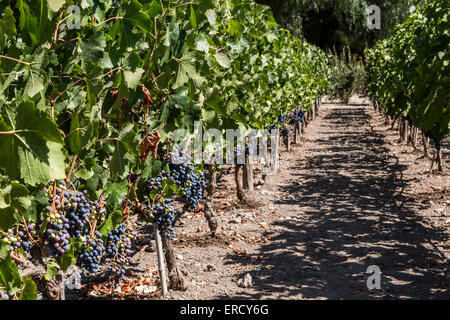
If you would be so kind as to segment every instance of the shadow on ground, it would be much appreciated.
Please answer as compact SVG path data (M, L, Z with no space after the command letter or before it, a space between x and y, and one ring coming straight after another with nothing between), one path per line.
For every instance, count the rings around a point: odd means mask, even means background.
M446 259L430 245L434 241L447 241L443 230L426 227L417 212L422 204L412 203L403 196L403 190L407 183L402 174L404 168L385 146L384 137L370 129L370 113L362 109L352 108L332 110L322 119L321 138L314 140L315 149L311 149L311 157L299 162L288 187L280 187L285 194L294 195L290 199L277 202L284 214L292 214L292 219L281 221L275 225L283 228L284 232L267 232L265 236L272 236L272 241L262 246L256 256L264 255L264 261L243 260L231 254L225 258L228 264L255 264L257 271L251 273L255 283L252 290L243 289L234 299L253 299L268 298L287 299L294 296L305 299L366 299L389 298L424 299L450 299L450 284ZM370 274L365 273L370 265L378 265L382 271L381 280L382 290L369 291L365 283ZM225 296L218 296L217 299L230 299Z

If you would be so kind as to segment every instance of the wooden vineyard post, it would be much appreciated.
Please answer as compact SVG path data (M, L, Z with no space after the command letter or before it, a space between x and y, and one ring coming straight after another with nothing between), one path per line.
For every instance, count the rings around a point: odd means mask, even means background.
M245 164L243 170L243 189L246 190L250 190L250 191L254 190L253 168L250 155L246 153L245 158Z
M288 132L287 136L283 136L282 139L283 137L283 143L285 144L286 148L286 149L289 153L291 151L290 140L289 142L290 135Z
M167 295L168 291L167 289L167 285L165 267L163 251L161 238L158 227L156 223L153 223L154 232L155 236L155 240L157 253L158 263L158 267L160 276L161 288L163 296Z
M300 126L300 122L298 121L295 122L294 132L294 136L295 144L300 144L301 132Z
M280 143L279 134L279 130L276 130L276 135L274 136L273 134L271 137L271 160L273 163L274 174L275 173L277 173L279 169L279 141Z
M408 141L408 122L406 118L403 118L403 133L402 131L403 135L402 139L407 145Z
M442 151L440 147L438 151L437 149L437 156L438 170L439 172L443 172L442 155Z
M239 175L240 168L244 166L243 165L236 163L235 166L235 178L236 190L236 194L237 198L241 201L244 201L245 197L242 187Z
M442 152L442 146L440 141L436 141L435 143L436 151L436 161L438 166L438 170L439 172L443 172Z

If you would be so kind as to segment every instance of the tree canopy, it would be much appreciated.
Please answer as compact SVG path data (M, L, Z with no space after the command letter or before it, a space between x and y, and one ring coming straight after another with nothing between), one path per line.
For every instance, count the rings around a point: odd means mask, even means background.
M416 1L410 0L389 1L385 0L302 0L254 0L258 3L270 6L278 23L298 37L304 37L307 41L324 49L330 49L335 48L339 51L346 46L350 47L353 52L362 53L364 48L372 46L378 39L383 39L392 34L394 27L403 21L409 15L409 7ZM367 25L367 8L371 5L378 5L381 10L381 30L368 30Z

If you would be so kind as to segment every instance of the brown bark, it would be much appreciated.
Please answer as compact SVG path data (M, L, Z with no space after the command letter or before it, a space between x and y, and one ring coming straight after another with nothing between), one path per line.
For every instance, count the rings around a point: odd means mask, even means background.
M437 151L437 156L436 154L437 159L438 169L439 172L443 172L443 168L442 155L442 150L440 149L438 150Z
M178 291L185 291L189 288L187 282L182 273L179 269L177 265L171 240L162 236L162 241L165 252L165 258L167 266L168 271L168 275L170 282L170 289Z
M283 137L283 142L285 145L288 152L292 151L291 150L291 147L289 141L289 136L285 137Z
M300 126L300 122L298 121L296 121L294 129L294 138L295 144L300 144L301 132Z
M209 171L210 179L208 185L206 189L206 194L204 204L204 216L207 221L212 237L215 237L218 226L218 223L216 218L214 212L211 202L214 193L216 189L217 179L217 171L215 171L213 165L208 165L207 167L208 173Z
M397 119L395 116L394 119L392 123L391 129L394 129L395 125L397 121Z
M240 170L243 166L244 165L236 164L235 167L235 174L236 192L237 197L240 201L244 201L245 200L245 196L242 187L241 182L239 178L239 174Z
M402 125L403 129L403 135L402 139L404 143L407 143L408 141L408 122L406 118L403 118L403 127Z
M250 190L250 191L254 190L253 168L253 167L251 163L249 155L246 154L245 160L245 164L243 170L243 189L246 190Z
M63 280L60 274L58 274L50 280L48 281L44 279L46 278L42 278L43 292L46 297L51 300L63 300L65 299L64 286L62 279Z

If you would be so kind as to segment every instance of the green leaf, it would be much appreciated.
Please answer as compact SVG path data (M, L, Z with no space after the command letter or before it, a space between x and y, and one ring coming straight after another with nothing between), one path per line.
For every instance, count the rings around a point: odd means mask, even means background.
M89 119L83 118L80 121L80 115L77 111L72 118L70 130L71 133L68 138L71 150L75 154L79 155L82 149L87 145L90 140L92 136L92 126Z
M20 289L21 283L19 272L17 267L15 263L11 260L9 246L4 244L0 243L0 283L5 287L7 295L12 295L16 293Z
M204 13L208 20L208 21L211 25L215 25L216 24L216 20L217 18L215 10L211 9L209 9Z
M110 207L114 208L118 208L122 203L125 199L128 187L128 185L127 181L122 181L124 182L117 183L113 183L109 184L109 185L105 191L105 195L107 198L107 203Z
M217 90L213 90L204 102L205 105L213 110L219 114L226 115L227 111L222 100L218 91Z
M66 2L65 0L47 0L49 8L54 12L56 12L60 10Z
M4 209L0 209L0 229L2 230L6 230L14 226L17 222L21 221L20 218L13 208L9 207L8 207Z
M131 169L131 163L133 159L128 153L127 149L121 142L117 142L113 156L110 163L111 173L116 175L121 178L125 178L129 173Z
M230 68L231 64L229 57L227 55L220 52L214 55L216 59L220 66L224 67L225 68Z
M29 72L30 72L27 83L25 87L25 92L28 97L32 97L38 93L45 88L45 84L47 80L47 75L44 68L48 65L48 53L44 50L32 61L29 67Z
M196 49L199 51L206 52L204 53L209 53L209 44L207 40L203 34L200 34L197 42Z
M149 16L153 18L157 16L158 14L162 14L163 10L162 10L160 2L156 0L152 0L152 3L151 3L149 8L148 11Z
M86 169L85 168L81 168L74 173L75 177L80 178L84 180L89 180L94 174L94 172Z
M102 71L101 67L89 60L86 64L86 76L84 79L86 84L87 92L87 96L89 103L91 107L96 104L98 98L101 91L103 87L102 78Z
M99 229L100 233L105 236L117 227L121 222L122 218L122 214L119 210L115 210L108 216L106 220L103 224Z
M34 194L33 195L33 199L31 204L28 208L24 215L26 220L27 221L32 222L36 222L39 214L46 205L48 205L48 197L46 192L42 190Z
M196 31L198 28L198 27L196 15L195 11L192 5L190 7L190 21L192 26Z
M22 32L20 33L23 37L25 42L30 45L34 45L38 43L39 39L39 27L37 18L30 9L27 3L23 0L18 0L16 4L16 8L18 9L20 14L19 23L19 27Z
M10 7L5 7L4 12L3 19L0 19L0 52L5 47L6 43L7 37L10 37L16 34L17 30L16 29L16 21L14 17L14 13Z
M138 68L134 71L130 71L124 70L124 76L129 88L134 89L140 84L142 76L145 70L141 68Z
M185 52L185 53L179 62L179 67L176 80L173 86L174 88L178 88L186 83L191 79L198 88L207 80L201 76L196 70L195 65L196 58L195 53L191 52Z
M244 30L244 27L235 19L233 19L229 21L228 26L231 36L232 35L240 39Z
M104 53L106 46L106 38L104 33L97 30L89 32L87 36L82 39L80 43L81 57L82 65L86 65L89 61L97 63L103 59Z
M54 258L52 258L47 262L46 267L46 269L47 271L44 277L47 281L51 280L53 277L57 275L59 270L60 270L60 266L59 265Z
M12 185L11 194L11 203L13 207L18 209L22 211L26 211L31 205L33 199L28 190L25 186L21 184L16 182L12 182L11 185Z
M24 285L22 291L20 295L19 300L37 300L37 287L35 283L30 277L27 277L23 279L23 283Z
M62 179L65 177L65 162L66 156L63 149L63 139L53 120L51 120L43 113L38 111L32 102L26 101L19 104L16 108L12 105L4 106L1 113L0 120L0 131L9 133L0 135L0 166L11 179L22 180L27 184L34 185L41 183L46 183L51 180Z
M10 194L11 192L12 186L8 184L4 183L6 184L1 183L3 184L0 184L0 209L4 209L10 206L11 200Z
M77 260L75 256L74 247L75 247L73 243L71 243L69 247L69 251L68 249L61 258L60 264L61 268L61 270L65 272L72 266L76 264Z
M122 5L126 13L124 19L131 21L133 24L135 26L146 32L151 32L152 22L149 15L145 12L141 10L143 6L136 0L130 0L127 5Z

